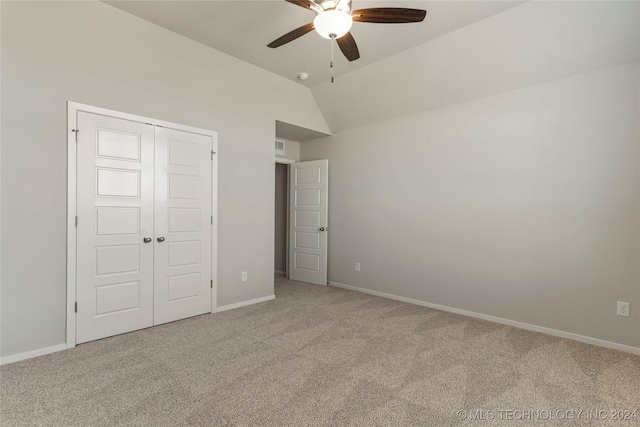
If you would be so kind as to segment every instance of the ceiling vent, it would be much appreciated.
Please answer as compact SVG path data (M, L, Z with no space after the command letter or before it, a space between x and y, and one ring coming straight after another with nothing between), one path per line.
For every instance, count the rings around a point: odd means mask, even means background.
M275 149L276 155L285 155L285 141L281 140L275 140Z

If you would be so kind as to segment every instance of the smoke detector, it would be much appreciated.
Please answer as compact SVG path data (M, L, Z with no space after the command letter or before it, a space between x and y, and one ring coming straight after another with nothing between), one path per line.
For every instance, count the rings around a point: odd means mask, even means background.
M298 74L298 78L303 81L308 79L309 77L309 73L303 72L302 72Z

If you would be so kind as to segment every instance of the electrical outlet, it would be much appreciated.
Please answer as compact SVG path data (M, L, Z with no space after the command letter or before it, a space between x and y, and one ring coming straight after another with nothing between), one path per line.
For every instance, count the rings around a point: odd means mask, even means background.
M360 263L355 263L355 271L360 272Z
M618 301L617 304L617 314L618 316L629 317L629 303L627 302L622 302Z
M246 270L244 273L243 271L241 277L243 282L246 282L248 280L248 276Z

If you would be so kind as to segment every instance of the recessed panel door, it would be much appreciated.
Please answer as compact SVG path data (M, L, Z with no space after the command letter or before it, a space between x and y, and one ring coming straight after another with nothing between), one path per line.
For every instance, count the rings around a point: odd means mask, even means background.
M77 173L77 304L76 342L80 343L147 327L153 325L153 232L154 130L152 126L136 122L83 112L78 114Z
M324 285L327 285L327 258L328 206L327 202L328 192L328 160L291 163L290 176L290 210L289 279Z
M205 313L211 312L211 164L212 137L160 127L156 127L155 184L155 256L154 325Z

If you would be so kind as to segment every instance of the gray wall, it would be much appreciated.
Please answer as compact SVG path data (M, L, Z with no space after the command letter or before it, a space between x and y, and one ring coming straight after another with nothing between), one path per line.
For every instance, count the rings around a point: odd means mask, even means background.
M330 132L307 88L189 40L100 2L2 2L1 6L2 198L1 355L5 356L65 343L66 266L66 104L68 100L217 131L219 135L218 212L218 305L222 306L273 294L274 212L274 191L273 178L275 121L279 120L326 133ZM241 271L248 271L249 281L241 282Z
M288 192L287 180L288 172L288 165L276 163L275 168L275 238L274 271L286 272L286 260L287 254L286 250L287 244L287 214L288 206L287 202Z
M328 159L331 169L329 185L329 280L350 285L564 331L636 347L640 346L640 210L639 165L640 67L637 63L593 72L346 131L301 145L301 160ZM616 301L631 302L631 318L616 317ZM355 272L354 262L361 262L361 272Z

